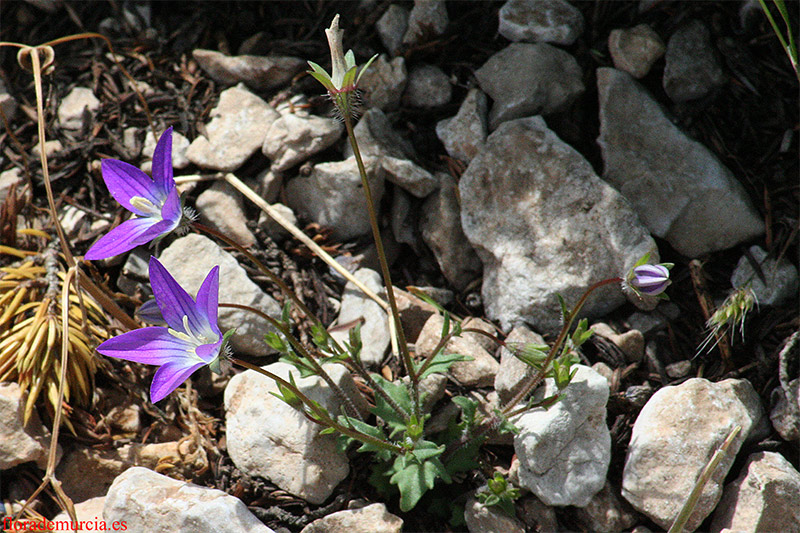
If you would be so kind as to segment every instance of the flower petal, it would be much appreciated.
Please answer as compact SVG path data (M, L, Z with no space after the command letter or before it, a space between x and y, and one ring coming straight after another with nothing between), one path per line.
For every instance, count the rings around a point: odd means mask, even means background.
M172 155L172 134L173 128L169 127L160 137L153 154L152 163L152 174L155 185L161 193L165 196L176 187L173 176Z
M163 220L168 220L171 224L169 231L174 230L180 223L182 216L182 208L180 198L176 188L174 186L167 194L164 204L161 210L161 216Z
M206 364L202 361L189 365L178 363L169 363L165 364L158 369L155 374L151 386L151 402L156 403L171 393L193 373L198 369Z
M131 205L130 199L137 196L149 201L155 206L161 206L164 198L152 180L138 168L125 162L113 159L104 159L101 164L103 178L110 193L115 200L128 210L138 215L143 216L149 214Z
M199 358L208 363L212 362L217 356L219 352L222 342L222 336L220 336L218 342L211 344L205 344L197 347L195 351Z
M202 315L211 331L216 334L221 335L217 325L218 301L219 277L219 266L215 266L206 277L197 293L196 306L199 314Z
M173 362L179 362L186 365L199 360L194 355L194 345L178 338L168 333L167 328L154 326L134 330L112 338L104 342L97 347L97 351L103 355L134 362L153 365L161 365Z
M192 298L177 282L160 262L156 258L151 256L149 264L150 280L154 295L163 316L169 326L176 331L185 332L183 321L184 316L188 317L190 328L195 332L205 331L207 320L198 311L196 303Z
M170 223L151 217L137 217L128 220L114 228L92 245L83 258L90 260L97 260L112 257L123 253L158 236Z

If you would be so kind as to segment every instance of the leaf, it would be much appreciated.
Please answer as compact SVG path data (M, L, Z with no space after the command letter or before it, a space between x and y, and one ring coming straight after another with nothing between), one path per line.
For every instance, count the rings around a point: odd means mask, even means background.
M456 353L445 353L442 349L432 359L429 365L419 378L419 379L423 379L428 376L435 373L446 373L453 364L460 361L470 361L474 359L472 357ZM419 367L421 369L421 363Z
M385 441L388 439L382 429L359 420L341 414L338 418L339 423L349 427L372 437ZM354 442L360 442L361 446L356 451L361 453L368 452L375 452L378 459L382 461L389 461L391 458L391 451L380 447L373 443L360 440L349 436L343 435L343 439L346 440L346 446Z
M555 293L557 298L560 306L562 318L565 324L569 322L571 317L571 314L569 310L563 297L559 293Z
M421 463L411 458L411 453L403 456L398 456L393 466L394 472L389 481L397 486L401 494L400 507L402 511L407 512L414 508L424 493L433 488L437 477L449 482L451 479L444 466L437 457L432 458Z
M377 385L383 389L387 394L405 413L399 413L379 394L375 394L375 406L370 411L384 421L390 429L390 437L394 437L398 433L406 431L406 418L413 410L413 404L408 389L404 383L397 383L388 381L379 375L373 374L372 376Z

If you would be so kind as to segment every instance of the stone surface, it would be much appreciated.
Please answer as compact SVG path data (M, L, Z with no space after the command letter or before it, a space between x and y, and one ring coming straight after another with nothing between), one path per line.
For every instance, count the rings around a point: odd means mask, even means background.
M9 122L13 121L16 116L18 109L18 104L13 96L9 94L3 81L0 80L0 108Z
M280 318L280 307L274 299L262 291L247 275L245 270L231 254L225 251L207 237L197 234L190 234L174 241L161 255L160 261L183 288L194 296L210 270L215 266L220 266L220 275L219 302L246 305L257 309L275 318ZM263 341L263 335L272 328L267 321L259 316L243 310L227 308L219 308L219 327L223 332L236 327L236 333L232 339L232 345L235 351L260 357L272 351Z
M254 90L267 90L276 88L289 83L293 76L307 68L306 60L289 56L258 56L250 55L230 56L211 50L196 49L191 54L201 68L214 80L223 84L232 85L242 82Z
M534 496L530 494L521 498L517 506L518 512L518 517L523 520L529 531L534 531L540 533L553 533L559 531L560 529L554 508L546 505ZM512 460L512 467L514 463Z
M772 452L758 452L749 456L740 476L734 481L726 486L721 500L714 515L710 530L715 533L723 531L797 532L800 528L800 473L782 455Z
M469 163L484 145L488 133L487 110L487 99L485 94L478 89L470 89L455 116L438 122L436 126L436 133L449 155L454 158Z
M633 329L621 334L617 332L608 325L602 322L595 322L590 328L594 330L595 335L599 335L609 340L621 350L625 356L626 361L631 363L641 361L644 355L645 343L644 335L640 331Z
M612 30L609 35L608 46L615 68L626 72L636 78L642 78L647 75L653 64L665 53L665 47L658 34L646 24L640 24L632 28Z
M701 378L692 378L677 386L666 386L654 394L641 411L634 425L623 472L622 496L637 509L665 529L672 524L706 463L735 426L740 425L742 429L706 485L686 526L687 531L694 531L712 511L721 497L722 483L743 443L766 435L766 420L758 395L747 380L728 379L714 384Z
M780 386L773 389L772 396L773 407L770 413L770 419L773 427L784 440L791 441L800 441L800 378L792 380L786 384L786 388Z
M489 116L489 129L493 130L505 121L537 114L549 114L564 110L584 91L581 70L574 57L566 52L545 43L530 44L526 43L513 43L492 56L474 73L482 90L494 100Z
M487 506L481 503L472 495L467 501L464 511L464 518L468 529L470 533L525 533L525 528L523 523L516 518L512 517L507 514L497 506Z
M352 282L348 282L345 286L337 322L339 326L363 319L361 326L361 336L363 347L361 351L362 362L369 367L374 367L380 364L383 360L390 342L390 332L386 312L375 302L360 291ZM356 278L377 294L382 295L383 287L380 274L370 269L360 269L353 274ZM342 331L335 331L330 334L338 343L349 342L349 329Z
M521 41L528 42L546 42L563 45L571 45L583 31L584 21L581 12L575 7L565 0L508 0L501 8L499 12L499 25L498 32L504 37L515 42Z
M266 132L279 115L269 104L246 89L243 84L222 91L218 105L210 112L211 120L206 126L207 136L198 136L187 149L186 156L193 163L202 168L224 171L234 171L261 148Z
M443 0L414 0L414 5L410 12L406 31L403 37L402 43L407 46L411 46L425 42L441 35L445 32L449 21L445 1Z
M575 509L575 518L584 526L585 530L597 533L615 533L629 530L639 521L638 517L607 481L602 489L592 498L587 506Z
M96 97L91 89L83 87L75 87L70 92L61 102L58 108L58 119L62 128L69 131L77 132L88 126L92 119L96 114L100 107L100 100Z
M375 27L382 43L392 56L397 56L403 44L403 37L408 27L409 10L397 4L391 4L376 23Z
M115 480L106 497L103 510L103 516L107 522L125 522L129 531L137 531L153 533L164 533L176 531L222 531L234 533L272 533L272 530L259 521L247 508L242 501L221 491L172 479L145 468L135 467L126 471Z
M42 424L35 409L32 413L26 426L23 425L23 415L27 396L16 382L0 383L0 471L8 469L20 464L33 461L42 469L46 468L50 439L49 432Z
M12 186L15 187L16 194L18 198L21 196L22 190L25 185L25 179L20 169L16 167L10 169L0 173L0 205L5 202L6 197L7 197Z
M767 252L758 245L749 247L749 255L759 266L764 279L757 273L747 255L743 256L739 261L731 277L731 284L734 288L738 289L749 284L755 295L759 305L775 306L783 303L798 294L798 269L783 257L779 263L774 257L768 257Z
M186 156L186 152L190 144L189 140L179 132L173 131L172 136L172 165L174 169L183 169L189 166L190 162ZM147 128L142 153L147 158L152 159L157 142L154 138L151 128Z
M523 387L526 379L534 375L535 371L532 367L514 356L510 349L504 346L500 351L500 365L496 375L494 383L495 389L503 403L510 401ZM523 323L514 327L505 339L506 346L516 349L522 349L525 344L535 344L544 345L545 341L539 334L532 331Z
M484 336L474 333L464 333L459 337L454 337L445 345L444 353L458 353L472 358L472 360L455 362L449 369L448 375L463 386L482 387L487 387L493 384L499 365L497 361L485 347ZM430 317L420 333L416 343L416 357L423 358L433 351L440 341L443 324L442 315L436 314ZM465 322L462 327L478 327L492 331L492 327L479 319L469 324Z
M655 243L623 197L596 176L588 162L547 128L542 117L532 117L505 123L487 138L486 147L472 161L460 179L461 217L464 232L483 262L484 270L482 294L487 316L500 321L505 332L523 320L544 333L560 327L561 315L556 293L560 293L567 302L577 302L587 287L597 281L622 275L646 252L652 252L651 260L657 261ZM601 315L622 304L626 298L619 286L613 285L596 290L584 306L585 315Z
M386 54L381 54L364 73L360 80L359 87L364 93L364 98L367 108L375 107L384 111L397 108L407 84L407 73L404 57L397 57L389 61ZM399 6L393 4L388 11Z
M424 301L410 293L395 287L394 289L395 297L403 328L407 341L411 343L416 342L420 332L431 315L438 313L438 310L432 305Z
M481 262L473 248L467 240L461 225L457 183L449 174L437 173L440 185L439 189L428 196L423 204L419 225L423 240L433 253L446 279L456 288L461 290L478 277L481 271Z
M100 523L105 521L103 517L103 509L105 502L105 496L99 496L79 503L75 503L74 508L76 517L79 522L84 521ZM62 511L52 519L54 522L65 521L72 521L67 512ZM113 525L107 528L113 531Z
M607 380L590 368L582 365L576 365L577 372L568 387L563 391L560 401L546 410L540 408L528 411L511 420L520 431L514 437L514 449L520 461L518 476L520 485L530 490L545 504L562 506L567 505L586 506L603 487L611 456L611 437L605 422L609 388ZM545 390L536 392L536 398L544 398L557 393L553 379L549 378L545 380Z
M199 195L195 204L202 222L219 231L246 247L250 247L256 244L256 239L246 224L247 218L244 209L244 200L241 194L232 186L224 181L218 181Z
M273 219L266 213L262 211L259 216L258 222L258 226L262 228L267 234L271 238L277 242L281 242L291 235L283 226ZM297 224L297 219L292 209L280 203L276 203L271 206L289 222L296 226Z
M226 417L228 452L235 465L246 474L264 476L282 489L315 504L321 504L331 495L337 484L347 477L349 470L348 458L336 448L336 435L319 435L322 427L308 420L299 412L271 394L279 391L275 382L250 369L233 377L225 389L224 398ZM279 362L262 367L287 381L290 372L294 374L296 383L303 393L319 403L331 413L341 413L342 402L320 377L300 378L298 372L293 366ZM326 369L334 382L352 397L360 397L348 372L341 365L326 365Z
M626 73L611 68L600 68L597 73L600 104L600 135L598 139L604 162L604 179L624 195L632 204L644 223L653 234L666 240L681 254L693 257L728 248L760 235L764 230L764 223L742 187L730 171L703 145L690 139L668 119L661 108L645 90Z
M406 105L421 108L432 108L447 104L451 99L452 91L448 77L439 67L432 65L421 65L412 69L408 75L408 80L403 98Z
M389 512L383 503L375 503L358 509L346 510L335 512L312 522L302 529L301 533L401 533L403 526L403 520Z
M262 151L272 162L271 169L276 172L284 171L296 165L305 161L313 155L333 145L339 138L343 130L342 124L334 119L315 116L300 116L296 114L284 114L272 123L268 130L262 146Z
M299 176L288 182L286 186L287 204L298 214L333 230L333 238L346 240L365 235L371 232L367 208L361 180L355 158L351 157L343 161L321 163L314 166L309 176ZM377 161L371 157L365 157L364 162L374 203L378 207L384 191L383 178L377 167Z
M670 38L668 42L665 57L665 66L663 78L663 87L668 96L675 102L680 103L708 96L716 89L725 85L726 77L712 47L710 31L700 20L692 20L679 28Z

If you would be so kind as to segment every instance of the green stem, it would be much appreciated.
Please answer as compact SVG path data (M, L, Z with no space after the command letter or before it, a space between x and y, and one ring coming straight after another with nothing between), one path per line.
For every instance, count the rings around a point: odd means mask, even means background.
M352 120L349 114L344 114L344 120L350 144L356 159L366 199L372 231L386 289L387 297L396 327L399 349L405 370L410 377L415 391L416 400L414 404L416 418L420 418L418 395L418 380L413 370L413 366L404 333L394 293L393 286L378 224L375 208L367 175L354 132Z
M297 397L318 418L310 417L303 409L303 414L312 421L321 425L333 428L343 434L362 442L369 443L398 454L403 453L403 449L389 442L377 438L341 424L332 419L325 410L299 390L295 385L275 374L258 366L242 360L230 356L228 360L237 365L255 371L271 379L292 391Z

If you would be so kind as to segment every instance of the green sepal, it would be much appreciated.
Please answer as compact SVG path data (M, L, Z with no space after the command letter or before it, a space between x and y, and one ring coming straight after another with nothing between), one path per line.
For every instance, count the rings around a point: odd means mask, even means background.
M651 256L651 252L646 252L640 259L635 262L632 268L632 269L646 264L648 263Z
M555 293L558 300L560 307L562 318L565 324L569 322L571 318L571 314L563 297L559 293Z
M378 56L378 54L375 54L363 65L359 71L358 75L355 82L356 86L359 84L361 77L363 74L369 67Z

